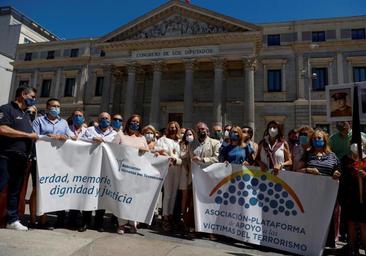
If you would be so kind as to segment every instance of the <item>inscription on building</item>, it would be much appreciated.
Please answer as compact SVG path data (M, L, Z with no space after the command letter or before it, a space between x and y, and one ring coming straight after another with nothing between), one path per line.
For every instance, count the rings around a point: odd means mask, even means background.
M134 59L154 59L175 58L186 58L191 57L208 56L212 56L218 54L219 50L218 47L214 46L205 46L203 47L197 47L177 48L161 49L153 50L137 51L133 51L131 57Z

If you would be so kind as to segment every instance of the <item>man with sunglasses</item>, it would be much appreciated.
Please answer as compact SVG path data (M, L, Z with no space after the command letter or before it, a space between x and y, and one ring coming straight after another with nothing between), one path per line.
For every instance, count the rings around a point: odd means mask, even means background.
M112 117L111 125L113 129L117 132L121 131L123 128L123 120L121 115L119 114L114 114Z
M35 105L36 89L29 87L19 87L16 91L15 101L0 107L0 193L8 185L7 206L7 223L6 228L23 231L25 231L29 229L20 223L18 214L19 196L24 180L24 174L28 164L33 142L39 138L36 133L32 132L32 124L29 116L26 110L29 107Z

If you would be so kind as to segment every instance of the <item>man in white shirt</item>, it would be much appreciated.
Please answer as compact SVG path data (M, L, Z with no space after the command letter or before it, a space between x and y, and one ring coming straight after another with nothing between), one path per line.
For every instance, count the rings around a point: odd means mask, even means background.
M95 127L95 126L88 127L84 133L81 138L82 140L91 141L99 144L103 142L112 142L117 133L111 126L111 118L110 114L106 112L103 112L99 114L98 120L99 126ZM104 232L103 223L104 215L106 210L96 210L95 219L95 228L100 232ZM82 225L79 229L79 232L85 232L90 225L92 213L91 211L83 211L83 220Z

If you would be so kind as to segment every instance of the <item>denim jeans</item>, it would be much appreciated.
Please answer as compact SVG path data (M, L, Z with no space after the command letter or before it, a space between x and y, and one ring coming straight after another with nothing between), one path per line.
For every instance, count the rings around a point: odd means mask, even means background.
M9 159L4 158L0 158L0 191L8 184L7 208L7 214L8 212L7 221L9 223L19 220L18 212L19 200L19 195L22 188L23 183L24 179L24 174L27 167L28 160L24 158L20 158L16 156L12 157L7 158Z

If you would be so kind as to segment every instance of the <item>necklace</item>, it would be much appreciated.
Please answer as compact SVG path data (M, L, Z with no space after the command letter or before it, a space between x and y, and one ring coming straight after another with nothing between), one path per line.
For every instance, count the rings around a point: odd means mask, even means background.
M324 154L320 152L316 154L317 159L320 160L322 159Z

